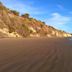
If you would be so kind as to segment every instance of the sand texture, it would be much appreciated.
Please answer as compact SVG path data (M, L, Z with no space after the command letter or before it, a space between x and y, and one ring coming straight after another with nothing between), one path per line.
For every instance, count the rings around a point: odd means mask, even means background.
M0 39L0 72L72 72L72 41L66 38L49 38L51 39L47 38L36 39L32 38L34 39Z

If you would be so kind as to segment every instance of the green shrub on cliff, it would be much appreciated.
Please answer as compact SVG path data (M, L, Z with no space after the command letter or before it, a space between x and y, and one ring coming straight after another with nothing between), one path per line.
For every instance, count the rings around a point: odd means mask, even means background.
M16 10L11 10L11 12L15 15L19 16L19 12L15 11Z
M29 18L29 14L27 13L25 14L20 15L24 18Z

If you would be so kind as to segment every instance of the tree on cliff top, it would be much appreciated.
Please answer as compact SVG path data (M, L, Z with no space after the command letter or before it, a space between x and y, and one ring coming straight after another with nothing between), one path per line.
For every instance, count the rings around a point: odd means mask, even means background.
M27 13L20 15L24 18L29 18L29 14Z
M15 15L19 16L19 12L15 11L16 10L11 10L11 12Z

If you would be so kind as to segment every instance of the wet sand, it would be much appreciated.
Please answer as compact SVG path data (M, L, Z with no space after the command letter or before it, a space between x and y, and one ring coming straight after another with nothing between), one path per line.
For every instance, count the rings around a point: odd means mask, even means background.
M72 72L72 40L70 40L66 38L42 38L40 39L0 39L0 72Z

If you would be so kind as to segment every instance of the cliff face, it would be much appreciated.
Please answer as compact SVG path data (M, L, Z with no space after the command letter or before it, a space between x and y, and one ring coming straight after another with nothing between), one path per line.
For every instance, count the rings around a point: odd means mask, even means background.
M58 30L50 26L48 26L43 22L37 20L29 17L27 14L20 16L19 16L18 12L11 10L10 10L7 8L1 3L0 4L0 37L44 37L42 36L47 37L69 37L72 35L63 31Z

